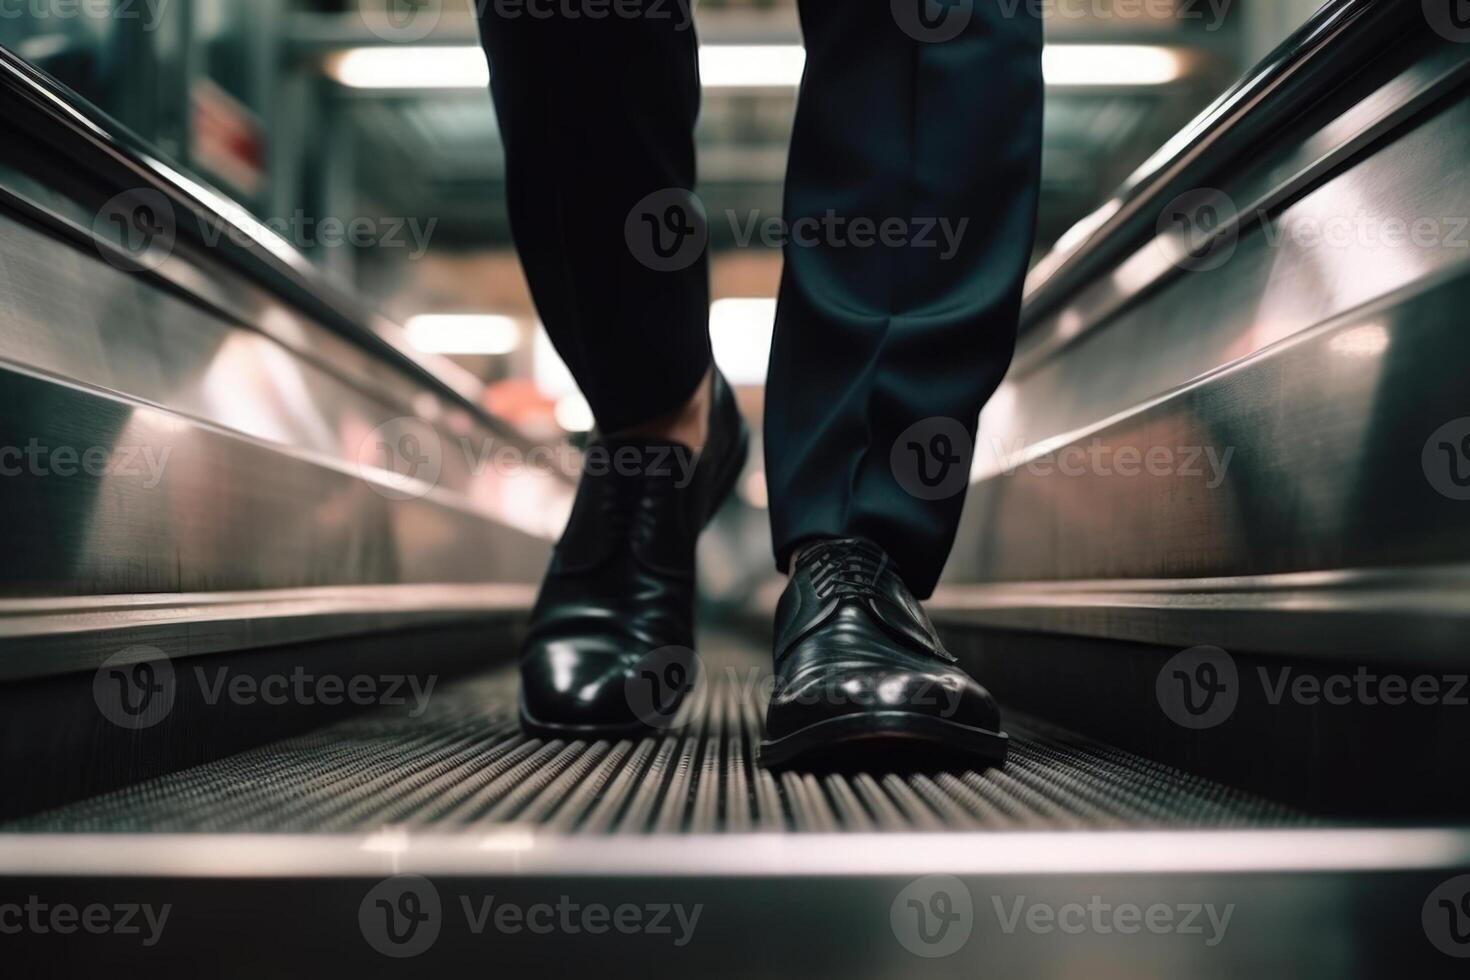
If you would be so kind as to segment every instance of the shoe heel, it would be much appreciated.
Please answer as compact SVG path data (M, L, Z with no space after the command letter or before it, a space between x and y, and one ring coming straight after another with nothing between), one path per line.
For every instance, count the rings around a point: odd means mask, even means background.
M742 420L740 435L737 449L726 462L726 468L718 475L705 519L705 527L710 523L733 492L740 476L748 462L751 439L749 429Z

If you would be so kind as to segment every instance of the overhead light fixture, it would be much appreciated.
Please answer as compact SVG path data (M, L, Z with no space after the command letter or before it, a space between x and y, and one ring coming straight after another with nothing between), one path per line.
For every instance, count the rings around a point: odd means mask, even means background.
M1050 85L1067 87L1084 86L1105 86L1118 87L1163 85L1178 81L1185 74L1185 61L1181 52L1167 47L1140 45L1049 45L1043 51L1043 66L1046 82Z
M562 397L555 405L554 416L557 423L564 431L571 433L590 432L596 425L595 417L586 399L580 394L572 393Z
M336 81L351 88L400 90L419 89L483 89L489 86L490 72L484 51L476 46L381 46L349 49L330 56L327 61L327 74Z
M719 300L712 304L710 314L710 334L715 359L730 382L737 385L760 385L766 382L773 338L777 303L776 299L754 298L731 298Z
M385 46L348 49L328 57L327 74L343 85L358 89L403 90L424 89L485 89L490 82L490 69L483 50L476 46ZM1187 64L1184 54L1175 48L1148 45L1066 44L1047 46L1042 54L1046 83L1056 86L1128 87L1170 84L1184 76ZM700 48L700 70L704 87L714 89L793 88L800 84L806 64L806 51L799 45L747 44L743 45L705 45Z
M781 88L796 87L801 81L806 62L806 52L801 45L705 45L700 48L700 74L704 88Z
M492 315L419 315L411 318L406 325L410 343L420 352L450 355L500 356L512 353L520 347L522 338L520 326L511 317Z

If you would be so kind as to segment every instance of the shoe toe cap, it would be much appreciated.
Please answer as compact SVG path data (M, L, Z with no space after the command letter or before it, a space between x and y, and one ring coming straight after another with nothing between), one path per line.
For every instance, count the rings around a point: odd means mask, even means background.
M973 679L959 670L862 665L845 667L828 666L812 672L777 691L771 702L770 725L778 730L805 727L818 722L857 713L894 712L926 716L992 732L1000 728L999 711L991 695Z
M521 664L523 710L531 721L546 726L588 730L589 736L603 730L668 728L698 674L692 651L670 648L639 655L612 639L581 637L574 640L547 640L529 645Z

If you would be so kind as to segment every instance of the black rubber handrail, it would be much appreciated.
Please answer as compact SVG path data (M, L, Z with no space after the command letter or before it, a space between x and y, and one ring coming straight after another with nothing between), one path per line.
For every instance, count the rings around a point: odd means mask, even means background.
M1159 209L1181 193L1201 186L1244 153L1268 140L1305 107L1319 100L1361 69L1365 61L1405 31L1416 19L1424 26L1422 5L1404 0L1329 0L1290 38L1215 101L1143 165L1107 203L1077 225L1060 246L1036 265L1027 284L1022 329L1031 327L1065 304L1067 299L1154 234Z
M504 421L491 416L478 401L484 384L448 359L413 351L402 328L356 302L289 243L272 233L228 197L187 176L158 156L143 139L106 115L61 82L0 45L0 90L7 105L7 116L15 117L21 107L29 108L28 133L60 150L76 168L117 193L147 189L162 193L179 214L193 219L177 222L178 235L317 322L342 335L465 410L492 429L519 441Z

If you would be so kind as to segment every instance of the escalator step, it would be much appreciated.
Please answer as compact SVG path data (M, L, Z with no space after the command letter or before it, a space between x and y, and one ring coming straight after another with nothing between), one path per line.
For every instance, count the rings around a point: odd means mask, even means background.
M390 825L477 828L515 823L548 832L603 834L879 831L953 831L1087 828L1292 826L1308 824L1308 817L1286 807L1013 714L1006 717L1014 741L1004 770L838 773L769 772L755 764L760 731L759 674L733 672L713 685L707 710L683 733L637 741L568 742L528 738L515 725L514 676L502 674L467 681L436 694L418 718L403 710L379 712L80 802L21 822L13 829L73 832L348 832Z

